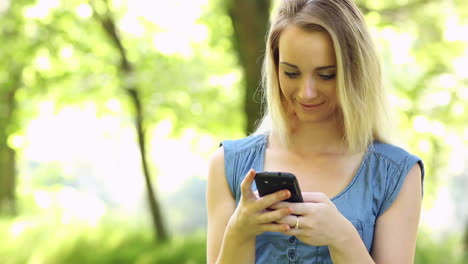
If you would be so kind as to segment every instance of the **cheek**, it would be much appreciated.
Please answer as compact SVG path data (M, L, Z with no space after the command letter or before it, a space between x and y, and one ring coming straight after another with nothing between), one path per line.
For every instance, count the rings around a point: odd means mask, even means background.
M337 101L337 90L336 83L330 83L329 85L328 83L325 89L327 96L328 97L332 100Z
M290 82L288 81L283 77L279 77L279 84L281 95L287 99L288 101L291 96L292 90L292 88Z
M291 107L292 103L292 99L293 89L290 82L283 77L284 78L279 77L278 79L279 83L279 93L280 99L283 109L286 109L286 112L294 112L294 111Z
M338 106L339 105L338 101L338 97L336 85L332 85L328 90L329 91L327 95L330 100L332 105L334 106Z

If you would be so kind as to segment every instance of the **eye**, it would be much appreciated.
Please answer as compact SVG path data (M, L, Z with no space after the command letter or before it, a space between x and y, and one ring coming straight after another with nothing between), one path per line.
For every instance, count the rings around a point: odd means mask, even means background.
M335 78L336 74L328 74L330 75L323 74L318 75L324 80L330 80Z
M288 76L288 77L292 79L298 77L299 75L299 73L293 72L286 72L285 70L284 74Z

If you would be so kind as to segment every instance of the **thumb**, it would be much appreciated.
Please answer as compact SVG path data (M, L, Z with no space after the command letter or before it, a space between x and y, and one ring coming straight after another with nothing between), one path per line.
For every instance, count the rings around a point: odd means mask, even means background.
M256 199L255 195L252 190L252 184L256 175L256 173L254 169L250 169L249 171L244 178L241 184L241 190L242 198L240 199Z

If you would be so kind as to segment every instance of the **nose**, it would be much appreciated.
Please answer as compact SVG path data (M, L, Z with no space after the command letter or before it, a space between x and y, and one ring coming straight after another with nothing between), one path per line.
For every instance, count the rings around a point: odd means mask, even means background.
M307 100L315 98L318 94L317 89L317 84L316 80L312 77L309 77L305 79L301 90L301 96L302 98Z

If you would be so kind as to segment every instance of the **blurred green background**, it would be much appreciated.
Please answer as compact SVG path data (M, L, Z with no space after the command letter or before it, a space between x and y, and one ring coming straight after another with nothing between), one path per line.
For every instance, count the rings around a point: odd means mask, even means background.
M259 94L255 92L258 84L267 20L277 1L227 0L0 0L0 264L121 263L205 263L206 216L205 195L207 160L221 140L239 138L251 131L259 112ZM395 143L422 157L426 165L425 192L417 250L416 263L468 263L468 195L465 190L468 186L468 72L468 6L464 0L358 0L372 33L382 59L386 86L390 89L392 106L397 121Z

